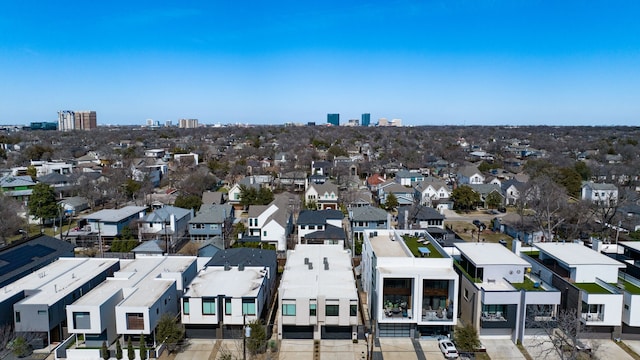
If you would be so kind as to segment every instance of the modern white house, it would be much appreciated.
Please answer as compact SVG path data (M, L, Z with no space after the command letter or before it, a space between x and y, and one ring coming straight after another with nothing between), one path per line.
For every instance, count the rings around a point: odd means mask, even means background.
M640 281L638 278L640 275L640 242L634 241L624 241L617 244L623 248L623 257L626 268L624 273L621 273L618 282L618 286L623 293L624 299L623 304L622 323L622 338L629 338L638 339L638 329L640 329Z
M28 333L35 334L43 347L63 340L65 335L65 329L68 325L64 306L80 298L119 269L119 259L87 258L61 258L56 261L29 274L7 285L0 289L0 325L12 325L16 333ZM35 247L28 255L32 257L39 255Z
M474 325L481 338L508 338L515 342L523 340L524 336L536 334L540 326L545 326L556 318L561 299L561 292L551 285L551 281L544 281L530 272L531 264L501 244L480 242L453 244L461 254L456 259L456 269L460 275L460 319ZM518 250L520 242L514 240L513 246Z
M131 337L137 341L142 334L153 344L161 343L163 339L156 339L156 327L162 315L166 314L176 316L179 310L180 298L187 284L195 277L197 272L196 257L188 256L146 256L131 260L120 260L121 268L103 283L65 308L69 333L78 337L75 344L98 348L104 340L108 345L118 340L123 342L123 349L126 345L124 338L118 339L122 334L127 338ZM80 346L72 350L68 348L66 353L84 351Z
M287 251L287 260L279 287L278 306L278 339L353 339L357 334L358 316L359 312L358 295L352 268L350 254L340 245L317 245L297 244L296 249Z
M362 288L368 295L368 309L374 332L379 337L435 337L450 334L458 319L458 275L453 268L453 258L425 231L393 230L364 230L364 240L362 252Z
M218 252L198 273L194 280L188 285L181 299L182 305L181 322L186 326L187 336L192 337L212 338L216 336L216 329L232 327L241 332L242 325L261 318L264 312L269 308L272 295L275 288L277 264L276 251L268 250L244 248L233 248Z
M563 309L576 309L583 322L591 334L602 333L610 334L615 337L619 337L621 329L624 300L623 292L616 285L619 280L619 270L625 268L624 264L613 259L606 255L578 243L569 243L554 242L550 243L534 243L539 253L532 253L522 257L529 260L532 266L531 272L538 275L545 282L552 283L563 292Z

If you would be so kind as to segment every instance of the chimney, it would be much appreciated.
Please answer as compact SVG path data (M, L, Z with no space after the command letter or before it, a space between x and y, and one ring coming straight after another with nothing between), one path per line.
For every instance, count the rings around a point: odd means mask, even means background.
M312 262L308 262L308 266L309 270L312 270L313 268Z
M244 267L245 267L244 263L240 263L238 266L238 271L244 271Z
M326 262L324 264L324 270L327 270L325 271L329 270L329 264L330 263Z
M309 264L309 258L307 257L304 258L304 263L305 265Z
M229 263L227 262L225 262L224 267L224 271L230 271L231 267Z

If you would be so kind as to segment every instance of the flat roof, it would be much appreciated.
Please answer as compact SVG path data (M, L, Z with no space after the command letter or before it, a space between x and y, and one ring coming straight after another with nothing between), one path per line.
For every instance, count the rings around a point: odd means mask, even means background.
M237 266L225 271L224 266L206 266L189 285L188 290L185 294L185 297L214 297L219 295L223 295L236 298L241 297L257 297L261 286L266 279L268 271L263 267L254 266L250 267L245 266L244 270L240 270ZM270 276L275 276L275 274L270 274Z
M620 268L626 267L625 265L609 257L583 245L574 243L568 243L555 242L551 243L539 243L533 244L546 254L566 264L570 267L574 267L580 265L603 265L616 266Z
M636 251L640 252L640 241L619 241L618 244L629 248Z
M287 260L279 289L281 299L289 299L306 298L311 299L323 296L328 299L350 299L357 300L358 296L349 253L340 245L314 245L298 244L295 250L288 251ZM313 265L311 270L305 262L306 258ZM328 270L325 270L324 259L327 258Z
M101 284L87 293L70 306L82 305L87 306L94 306L99 305L106 301L117 292L124 290L124 299L117 305L150 307L173 283L176 277L162 275L166 273L173 274L184 272L192 263L196 261L196 257L188 256L150 256L131 260L121 260L121 269Z
M456 272L452 267L433 268L419 267L409 266L403 267L399 267L395 266L391 267L380 266L378 269L379 273L384 274L391 274L395 275L409 274L412 276L419 274L423 275L424 278L433 279L456 279L460 276Z
M52 305L102 273L105 269L118 263L118 259L96 258L61 258L51 264L36 271L0 289L0 302L4 301L9 298L22 291L28 290L30 294L19 302L21 304L43 304Z
M399 241L394 237L395 233L394 231L379 231L377 235L373 236L369 232L369 241L377 257L412 257L407 254L401 244L402 240Z
M475 242L474 243L466 242L464 243L455 243L454 246L459 249L461 253L475 265L478 266L504 265L530 266L529 262L528 262L512 252L502 245L497 243Z

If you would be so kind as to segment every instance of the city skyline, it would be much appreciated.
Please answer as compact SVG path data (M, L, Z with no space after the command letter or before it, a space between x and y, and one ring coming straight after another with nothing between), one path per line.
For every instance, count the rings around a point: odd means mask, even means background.
M106 3L80 2L10 2L0 5L0 109L0 124L56 121L58 109L94 109L99 115L98 125L144 124L148 118L162 123L194 118L203 124L247 123L251 124L326 123L327 113L339 113L344 122L370 112L372 126L380 118L401 119L404 126L435 125L639 125L640 101L640 66L640 24L635 20L640 4L627 0L604 3L482 0L362 2L327 1L316 4L289 1L236 3L216 2L125 2L120 0Z

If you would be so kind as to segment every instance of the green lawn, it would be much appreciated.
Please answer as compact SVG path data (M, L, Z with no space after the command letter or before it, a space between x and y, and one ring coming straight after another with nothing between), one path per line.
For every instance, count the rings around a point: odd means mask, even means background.
M533 291L545 291L540 286L536 288L535 286L534 288L534 283L530 278L526 277L524 277L524 282L522 283L511 283L512 286L518 290Z
M610 294L611 292L599 285L595 283L574 283L575 286L591 294Z
M637 286L627 281L622 280L622 284L624 285L625 292L626 291L632 294L636 295L640 294L640 287Z
M417 247L427 247L430 251L429 258L443 258L443 255L430 243L426 245L419 243L417 237L405 235L403 238L407 246L415 257L422 257Z

